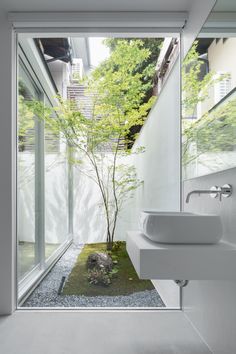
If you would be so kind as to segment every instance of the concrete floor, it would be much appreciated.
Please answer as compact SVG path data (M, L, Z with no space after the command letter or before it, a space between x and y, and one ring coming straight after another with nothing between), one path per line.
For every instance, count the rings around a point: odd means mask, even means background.
M163 310L158 312L150 311L145 312L137 311L126 312L114 311L101 312L77 311L17 311L12 316L0 317L0 354L102 354L210 354L211 352L203 342L181 311L167 311Z

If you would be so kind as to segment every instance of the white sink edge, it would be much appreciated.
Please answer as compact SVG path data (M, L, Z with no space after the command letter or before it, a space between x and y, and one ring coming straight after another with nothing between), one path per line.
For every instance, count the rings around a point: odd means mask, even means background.
M149 210L141 210L141 213L143 213L151 215L155 215L170 216L180 215L187 216L206 216L213 216L220 217L220 216L216 214L212 214L208 213L209 214L203 213L188 212L180 211L179 212L173 211L167 211Z
M146 210L141 212L140 221L140 225L142 233L153 242L164 244L217 244L222 239L223 233L223 228L220 216L215 214L199 214L180 212L163 212L151 210Z

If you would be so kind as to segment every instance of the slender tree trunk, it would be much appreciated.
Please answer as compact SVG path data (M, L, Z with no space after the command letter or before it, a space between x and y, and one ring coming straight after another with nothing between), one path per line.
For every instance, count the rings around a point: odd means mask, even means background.
M115 233L117 218L119 210L118 206L118 202L116 192L115 178L116 170L117 156L119 147L120 137L120 135L117 140L116 150L115 151L113 163L113 169L112 180L113 194L115 202L115 206L114 219L111 236L112 244L113 244L114 237Z
M111 251L113 247L113 242L110 241L106 243L106 245L107 251Z

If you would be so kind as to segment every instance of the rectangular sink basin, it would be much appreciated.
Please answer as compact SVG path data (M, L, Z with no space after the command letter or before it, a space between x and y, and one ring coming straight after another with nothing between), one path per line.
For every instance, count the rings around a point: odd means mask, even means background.
M219 242L223 233L221 218L217 215L198 214L185 212L166 212L147 210L141 211L141 231L146 237L155 242L171 244L215 244Z

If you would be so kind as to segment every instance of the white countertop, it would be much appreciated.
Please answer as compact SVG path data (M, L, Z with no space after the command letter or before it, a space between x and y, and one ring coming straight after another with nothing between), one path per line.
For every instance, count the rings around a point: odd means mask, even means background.
M127 233L127 250L135 268L137 273L141 279L163 279L210 280L236 280L236 246L222 241L218 244L208 245L162 244L153 242L146 237L139 231L132 231Z

